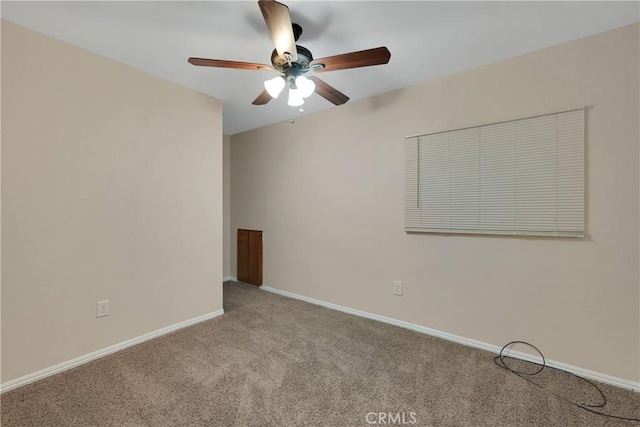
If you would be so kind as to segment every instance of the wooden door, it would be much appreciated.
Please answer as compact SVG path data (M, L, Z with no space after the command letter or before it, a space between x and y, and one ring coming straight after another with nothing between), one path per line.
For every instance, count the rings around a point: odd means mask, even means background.
M262 285L262 249L262 231L252 230L238 229L237 242L237 277L240 282L252 284L258 286Z

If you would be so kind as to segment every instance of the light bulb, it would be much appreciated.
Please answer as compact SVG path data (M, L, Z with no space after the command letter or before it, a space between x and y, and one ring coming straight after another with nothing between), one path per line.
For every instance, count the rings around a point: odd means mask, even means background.
M295 81L296 86L300 92L301 95L304 99L314 93L315 87L315 82L301 75L296 78Z
M264 86L267 91L272 98L276 99L284 88L285 86L285 81L282 76L278 76L272 79L264 81Z
M300 89L290 89L289 92L288 105L294 107L300 106L304 104L304 101L300 93Z

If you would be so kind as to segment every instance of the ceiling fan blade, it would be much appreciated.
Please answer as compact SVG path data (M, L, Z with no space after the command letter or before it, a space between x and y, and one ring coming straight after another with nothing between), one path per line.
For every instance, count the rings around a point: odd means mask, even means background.
M335 105L341 105L345 103L349 100L349 97L345 95L322 80L314 76L307 77L315 82L315 91L316 93Z
M293 29L288 7L285 5L273 0L260 0L258 3L275 46L276 50L281 58L286 59L285 53L291 54L291 61L296 61L298 58Z
M254 105L264 105L268 103L272 98L266 90L263 91L263 92L259 94L257 98L251 103Z
M258 70L277 71L272 66L265 64L243 62L213 59L199 58L189 57L188 62L197 66L203 66L225 68L239 69L254 70Z
M389 50L385 47L380 47L371 49L337 55L324 58L317 59L311 62L311 67L320 64L324 65L324 68L320 69L314 69L315 72L323 72L337 70L354 68L385 64L389 62L391 54Z

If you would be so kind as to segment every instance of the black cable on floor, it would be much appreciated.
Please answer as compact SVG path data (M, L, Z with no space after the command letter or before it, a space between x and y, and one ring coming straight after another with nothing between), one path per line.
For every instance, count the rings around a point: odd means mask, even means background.
M501 350L498 356L494 357L494 362L500 367L513 373L546 392L563 401L594 414L606 417L623 420L630 421L640 422L640 418L627 417L601 412L592 408L603 408L607 403L607 399L603 392L594 382L562 369L553 367L548 367L543 354L538 348L527 342L521 341L512 341L505 345ZM559 371L568 374L585 382L592 386L601 396L602 402L594 404L584 402L576 403L559 394L549 391L529 378L540 373L545 367ZM532 348L539 354L542 360L542 364L533 362L526 361L539 367L536 371L530 373L519 371L510 367L505 363L505 359L512 359L521 360L515 358L503 355L506 349L515 344L523 344Z

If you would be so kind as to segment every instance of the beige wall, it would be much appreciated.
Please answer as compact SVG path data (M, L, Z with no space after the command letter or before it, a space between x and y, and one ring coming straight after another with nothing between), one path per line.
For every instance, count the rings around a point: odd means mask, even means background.
M223 240L222 217L222 104L217 100L67 44L3 21L2 33L2 383L88 353L222 308ZM111 301L111 316L95 319L96 302L105 298Z
M639 25L633 25L426 83L295 119L295 125L284 122L231 137L232 235L237 228L264 229L264 282L272 287L498 345L517 339L535 343L550 359L636 382L640 380L639 255ZM407 235L403 229L403 136L431 132L527 116L587 105L588 237L582 240L421 234ZM392 296L392 280L405 281L404 297ZM232 270L235 274L235 245L231 239Z
M223 195L223 218L224 240L223 249L224 253L223 258L223 277L231 277L231 265L230 242L231 235L230 231L231 217L231 164L230 166L231 158L230 145L231 137L228 135L224 135L223 140L223 184L224 188Z

